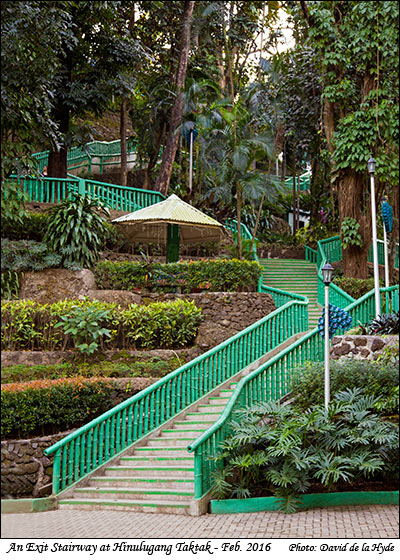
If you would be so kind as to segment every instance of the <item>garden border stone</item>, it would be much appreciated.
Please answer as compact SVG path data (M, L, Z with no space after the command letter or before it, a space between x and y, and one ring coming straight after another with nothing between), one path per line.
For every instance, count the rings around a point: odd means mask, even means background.
M399 491L379 491L375 492L345 492L323 493L304 495L301 498L302 503L298 506L301 510L313 508L323 508L339 506L360 505L394 505L398 504L399 496ZM242 499L211 500L210 505L210 510L212 514L221 514L244 513L267 511L280 511L278 500L273 496L269 497L262 497Z

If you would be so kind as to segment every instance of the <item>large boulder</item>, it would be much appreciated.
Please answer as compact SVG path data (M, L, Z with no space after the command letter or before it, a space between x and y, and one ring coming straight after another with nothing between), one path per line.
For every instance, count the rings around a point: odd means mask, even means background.
M28 299L36 301L43 304L48 303L53 303L65 299L76 299L88 295L89 291L96 290L95 278L93 274L90 270L84 269L78 271L74 271L66 269L46 269L46 270L34 272L25 272L21 284L19 295L20 299Z

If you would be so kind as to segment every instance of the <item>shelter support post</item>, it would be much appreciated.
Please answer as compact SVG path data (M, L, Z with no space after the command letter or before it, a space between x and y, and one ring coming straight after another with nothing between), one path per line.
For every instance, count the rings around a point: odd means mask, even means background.
M180 240L179 225L175 224L167 224L167 263L173 262L177 262L179 259L179 250Z

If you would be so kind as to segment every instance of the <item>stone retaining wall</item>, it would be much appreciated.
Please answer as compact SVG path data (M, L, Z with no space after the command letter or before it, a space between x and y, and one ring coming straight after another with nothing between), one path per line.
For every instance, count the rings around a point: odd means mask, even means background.
M374 335L343 335L333 337L330 352L331 358L336 360L343 359L363 359L376 360L389 347L399 348L399 337L395 335L380 336Z

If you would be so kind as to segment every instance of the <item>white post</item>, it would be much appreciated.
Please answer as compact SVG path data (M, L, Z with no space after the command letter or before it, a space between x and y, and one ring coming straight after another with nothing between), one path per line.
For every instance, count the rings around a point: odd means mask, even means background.
M330 398L330 385L329 352L329 285L325 283L325 334L324 338L325 354L325 375L324 379L325 383L324 386L325 404L325 408L328 409Z
M379 284L379 269L378 262L377 239L376 212L375 191L374 181L374 177L373 173L370 174L371 184L371 207L372 229L373 256L374 278L375 302L375 316L378 317L381 313L380 297Z
M190 133L190 152L189 171L189 191L191 194L192 190L192 176L193 156L193 130L191 130Z
M389 287L389 270L388 251L387 234L385 224L383 228L384 236L384 254L385 274L385 288Z

